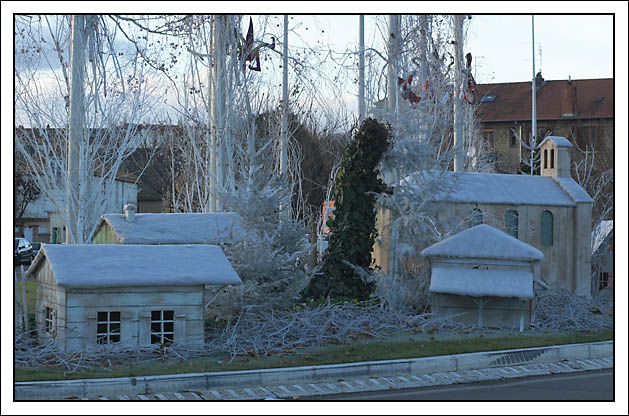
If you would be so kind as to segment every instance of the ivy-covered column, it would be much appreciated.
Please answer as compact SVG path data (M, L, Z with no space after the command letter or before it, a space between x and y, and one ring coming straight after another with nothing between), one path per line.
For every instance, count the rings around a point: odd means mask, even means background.
M345 262L368 271L371 266L371 256L376 235L376 211L375 207L377 195L386 189L384 182L378 177L379 173L378 166L389 145L391 135L390 128L369 117L362 124L345 150L333 192L333 199L335 203L334 219L328 221L331 232L327 251L323 262L322 273L313 279L303 293L306 298L336 297L341 296L359 300L366 300L375 288L373 283L364 281L358 272Z

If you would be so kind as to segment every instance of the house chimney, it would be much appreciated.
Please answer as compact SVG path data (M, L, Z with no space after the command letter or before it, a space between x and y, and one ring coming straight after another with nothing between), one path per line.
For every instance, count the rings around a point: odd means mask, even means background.
M572 117L576 115L576 85L572 84L570 80L567 83L562 85L560 95L560 111L562 117Z
M134 222L136 209L136 206L132 204L127 204L124 206L124 210L125 220L128 222Z

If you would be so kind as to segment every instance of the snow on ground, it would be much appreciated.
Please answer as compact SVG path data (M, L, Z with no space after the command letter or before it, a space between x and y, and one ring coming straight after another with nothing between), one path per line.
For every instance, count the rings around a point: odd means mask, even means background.
M125 245L115 244L71 245L43 244L27 273L27 277L33 273L44 260L48 259L58 285L63 287L78 288L126 287L137 286L152 286L220 284L238 284L242 282L219 246L209 245Z

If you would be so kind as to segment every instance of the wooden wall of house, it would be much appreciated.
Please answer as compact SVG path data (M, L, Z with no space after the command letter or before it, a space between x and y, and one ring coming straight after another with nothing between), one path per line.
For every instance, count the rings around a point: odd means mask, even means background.
M94 234L92 238L92 244L122 244L116 234L108 223L103 222L99 227Z
M203 286L170 286L166 287L135 287L92 289L74 289L68 291L67 302L68 349L78 349L85 345L96 345L98 312L121 311L121 342L130 346L149 346L151 341L151 310L173 310L175 317L175 343L184 343L190 345L198 345L204 343L204 322L203 317L204 301Z
M531 324L531 300L524 301L514 298L490 297L475 298L468 296L461 296L449 294L433 293L431 296L431 311L441 317L450 316L453 321L468 325L477 325L479 321L479 308L477 302L481 299L487 303L483 306L482 315L482 319L483 327L496 327L508 329L519 329L522 312L524 312L524 328Z
M64 288L57 286L53 271L46 260L41 263L36 273L37 284L36 317L36 325L38 337L43 340L54 338L60 341L60 344L63 348L63 340L65 339L66 315L66 292ZM49 332L45 331L45 312L47 307L54 311L53 322L53 331Z

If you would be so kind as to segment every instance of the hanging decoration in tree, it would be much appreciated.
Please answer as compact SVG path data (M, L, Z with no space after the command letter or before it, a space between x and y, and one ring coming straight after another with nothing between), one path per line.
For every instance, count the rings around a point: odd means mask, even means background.
M404 100L408 100L411 104L412 108L415 108L415 104L419 103L422 97L417 95L412 89L411 85L414 77L414 71L406 79L399 77L397 79L398 85L400 88L401 94ZM424 84L424 93L429 89L429 83L427 79Z
M464 100L470 104L476 104L477 96L476 97L477 90L477 86L471 71L472 53L467 53L465 57L466 59L466 67L463 71L467 78L466 87L464 91Z
M251 70L259 72L261 71L260 62L260 49L266 47L273 50L275 47L275 37L271 37L273 43L258 42L258 45L254 47L254 38L252 17L251 16L246 38L243 38L236 28L234 28L234 33L238 43L238 58L241 63L243 73L246 68L246 62L252 62L248 67ZM255 60L255 67L253 64Z

